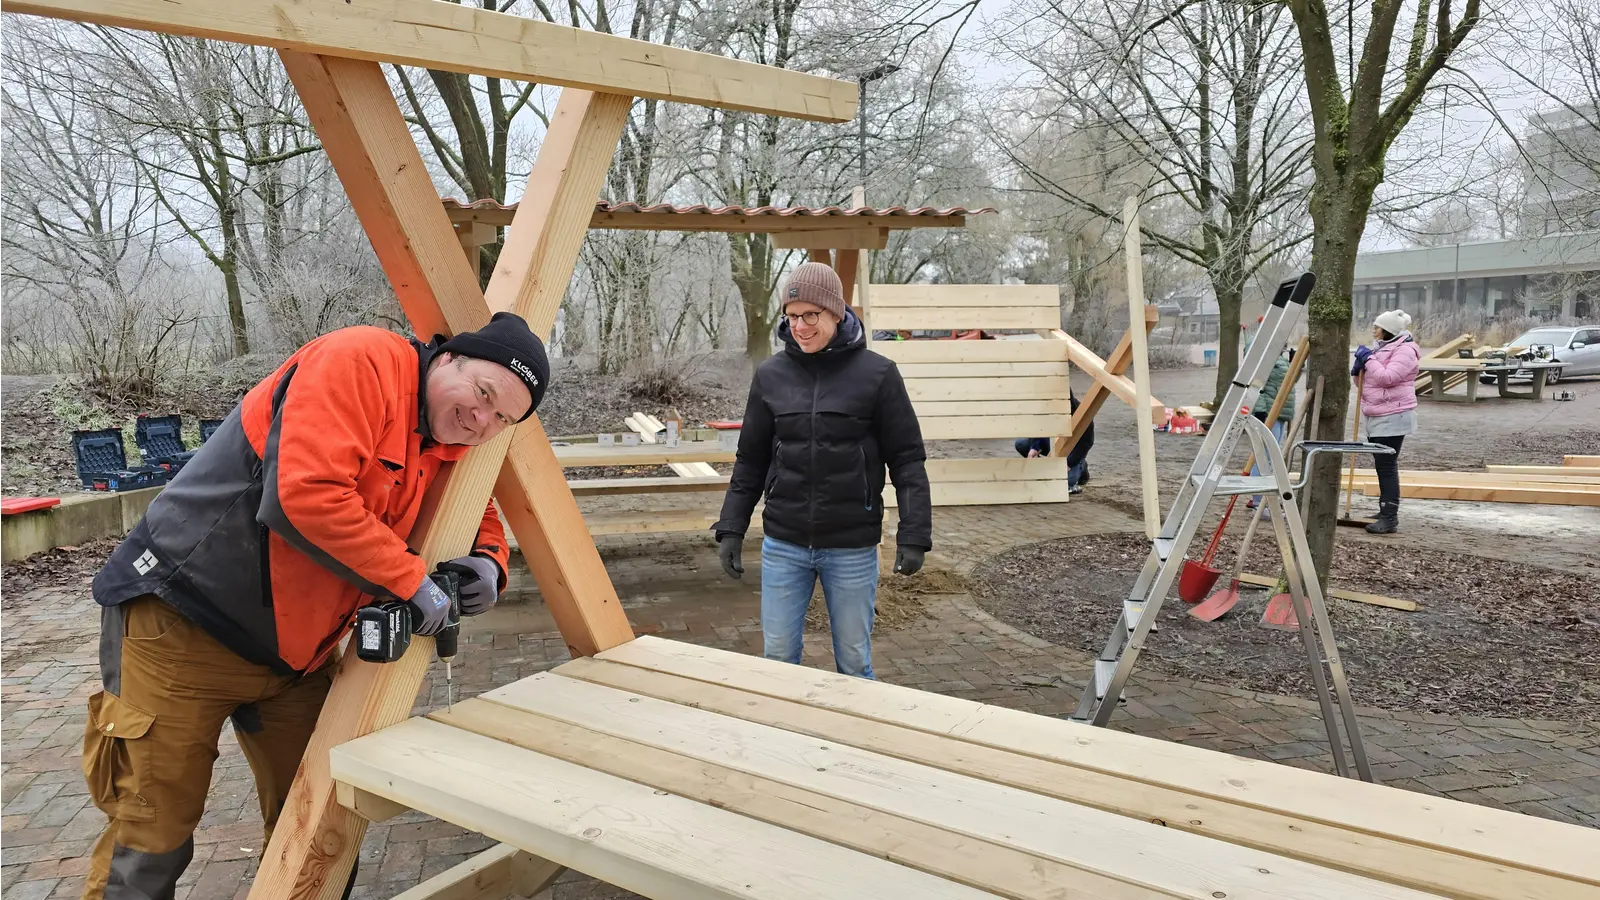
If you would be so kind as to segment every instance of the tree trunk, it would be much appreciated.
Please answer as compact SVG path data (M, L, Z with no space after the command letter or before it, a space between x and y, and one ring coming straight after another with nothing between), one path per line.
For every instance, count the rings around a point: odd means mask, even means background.
M1315 433L1323 440L1349 439L1346 424L1351 383L1349 375L1350 356L1351 296L1355 263L1373 190L1347 184L1335 191L1314 196L1311 209L1315 227L1312 268L1317 284L1307 304L1309 347L1307 382L1314 384L1321 375L1325 386ZM1327 583L1340 508L1340 456L1326 455L1317 457L1304 496L1305 523L1313 560L1323 586Z
M1225 265L1215 270L1212 281L1219 311L1218 363L1213 404L1218 407L1237 373L1241 332L1241 315L1243 291L1243 280L1236 267Z
M769 236L761 234L730 234L730 254L733 280L740 294L746 322L746 354L752 363L758 363L771 356L773 331L776 321L776 313L772 305L771 271L772 261Z

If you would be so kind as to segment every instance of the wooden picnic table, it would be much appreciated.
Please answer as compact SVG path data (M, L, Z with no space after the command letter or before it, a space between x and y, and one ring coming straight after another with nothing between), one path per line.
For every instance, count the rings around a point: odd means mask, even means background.
M329 759L341 804L375 820L415 808L504 843L406 893L421 897L488 896L471 883L502 878L534 891L568 867L651 898L777 900L869 897L1010 900L1424 900L1580 900L1600 893L1600 831L1160 740L669 640L643 637L336 747Z
M1430 376L1431 392L1430 399L1445 402L1474 402L1478 399L1479 375L1490 374L1495 376L1499 396L1503 398L1540 400L1546 385L1548 372L1558 370L1566 364L1558 361L1526 362L1501 362L1484 359L1432 359L1419 362L1419 371ZM1509 377L1521 371L1528 371L1532 379L1531 389L1528 393L1509 390ZM1466 396L1462 397L1446 394L1446 380L1450 375L1465 373Z

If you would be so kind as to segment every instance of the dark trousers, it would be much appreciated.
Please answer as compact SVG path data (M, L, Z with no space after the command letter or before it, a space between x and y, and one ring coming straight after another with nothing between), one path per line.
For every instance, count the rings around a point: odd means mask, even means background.
M1391 454L1374 454L1374 462L1380 489L1380 503L1392 503L1397 504L1400 498L1400 486L1398 472L1398 459L1404 436L1370 437L1369 441L1392 448L1395 452Z

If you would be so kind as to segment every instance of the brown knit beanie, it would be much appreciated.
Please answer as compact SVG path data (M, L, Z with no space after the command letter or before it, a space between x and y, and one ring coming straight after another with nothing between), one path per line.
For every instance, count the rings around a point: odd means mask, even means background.
M782 308L786 311L789 303L799 301L810 303L832 313L843 321L845 317L842 282L836 272L827 264L820 262L806 262L795 269L789 276L784 286L781 297Z

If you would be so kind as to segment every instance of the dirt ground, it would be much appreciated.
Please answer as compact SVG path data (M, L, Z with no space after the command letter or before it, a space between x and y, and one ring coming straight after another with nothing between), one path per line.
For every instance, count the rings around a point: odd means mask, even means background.
M1593 720L1600 712L1600 608L1600 575L1570 573L1440 552L1420 553L1374 542L1348 541L1339 545L1331 581L1346 589L1417 601L1420 609L1411 612L1335 599L1329 601L1329 613L1356 701L1369 706L1431 713L1504 716L1513 707L1519 716ZM975 597L996 618L1051 642L1097 654L1149 550L1142 534L1108 534L1035 544L998 556L974 572ZM1234 611L1212 624L1193 619L1175 592L1163 605L1155 633L1140 658L1140 666L1169 674L1272 693L1310 696L1311 688L1303 646L1297 634L1259 626L1269 589L1246 589ZM1260 531L1247 557L1247 571L1275 576L1282 569L1273 540L1260 540ZM1242 528L1231 528L1219 552L1220 567L1232 565Z

